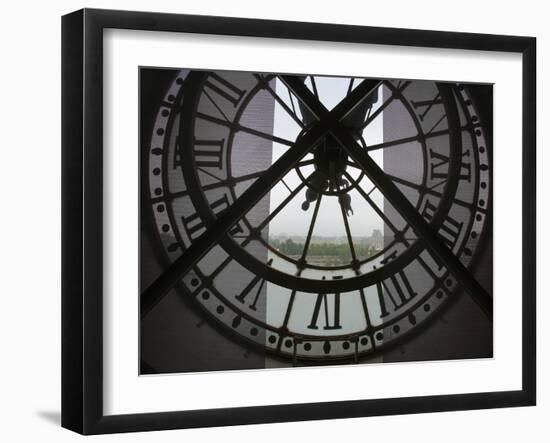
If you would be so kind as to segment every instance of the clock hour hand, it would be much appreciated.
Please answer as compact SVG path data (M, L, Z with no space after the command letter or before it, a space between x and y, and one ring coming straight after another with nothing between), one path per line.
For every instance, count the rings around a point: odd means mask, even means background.
M347 165L347 156L341 147L336 143L332 137L325 137L314 149L314 163L315 169L314 176L308 183L304 202L301 207L303 211L309 210L311 203L317 200L318 193L322 193L327 189L345 188L343 175ZM360 137L361 127L367 114L377 100L378 96L378 88L376 88L361 100L353 110L341 120L341 124L347 128L356 138ZM298 104L305 127L313 124L317 119L314 114L300 99ZM348 216L354 214L351 205L351 195L345 192L338 197ZM317 99L319 99L314 76L310 76L311 86ZM307 76L299 76L298 78L305 87ZM350 83L348 94L352 91Z

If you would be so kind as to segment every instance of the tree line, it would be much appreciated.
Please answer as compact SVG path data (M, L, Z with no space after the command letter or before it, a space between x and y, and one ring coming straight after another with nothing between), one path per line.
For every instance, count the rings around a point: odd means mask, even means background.
M348 243L332 243L324 242L322 243L310 243L307 255L312 256L334 257L342 262L349 262L351 259L351 252ZM279 251L284 254L291 256L301 256L304 249L304 243L300 242L296 242L291 239L281 240L276 239L270 240L270 244ZM354 244L354 250L357 257L364 258L370 257L377 252L372 245L360 244Z

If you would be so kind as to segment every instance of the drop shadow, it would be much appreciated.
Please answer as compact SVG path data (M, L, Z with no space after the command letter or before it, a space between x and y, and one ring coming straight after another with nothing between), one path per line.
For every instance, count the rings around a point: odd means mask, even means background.
M49 411L37 411L36 414L38 416L44 420L52 424L59 426L61 425L61 415L60 411L51 410Z

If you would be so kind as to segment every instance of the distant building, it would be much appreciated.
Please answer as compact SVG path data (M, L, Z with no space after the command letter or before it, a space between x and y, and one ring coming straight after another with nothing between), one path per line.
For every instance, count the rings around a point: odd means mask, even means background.
M379 229L374 229L371 235L371 243L373 247L377 250L382 250L384 247L384 237Z

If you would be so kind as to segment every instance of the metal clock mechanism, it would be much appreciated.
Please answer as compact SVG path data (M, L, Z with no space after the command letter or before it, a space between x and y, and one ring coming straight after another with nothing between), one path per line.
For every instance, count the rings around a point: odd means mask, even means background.
M353 78L180 70L176 74L159 108L143 169L147 182L145 207L154 227L152 238L163 259L163 272L141 295L141 316L145 319L171 288L196 305L203 316L237 341L292 362L324 363L354 361L381 354L397 343L406 342L438 316L458 292L467 293L490 320L492 315L492 298L473 276L472 270L490 232L490 152L487 134L467 85L426 81L382 80ZM336 240L326 240L331 232Z

